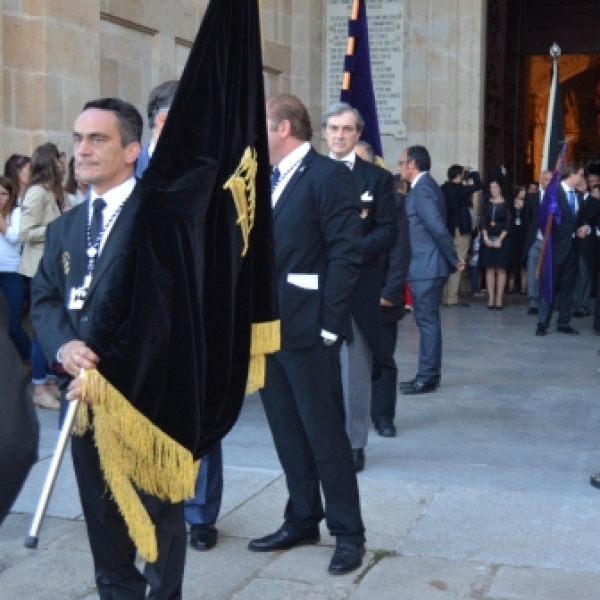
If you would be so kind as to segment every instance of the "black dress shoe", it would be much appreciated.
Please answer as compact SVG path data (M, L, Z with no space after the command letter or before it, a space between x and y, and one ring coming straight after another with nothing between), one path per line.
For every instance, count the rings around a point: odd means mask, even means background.
M438 385L434 384L426 383L419 381L415 381L411 389L402 390L404 395L413 395L417 394L430 393L435 391Z
M590 476L590 484L594 487L598 489L600 489L600 473L595 473Z
M538 323L535 333L536 336L544 336L546 335L547 327L543 325Z
M364 544L355 544L347 542L343 542L337 541L333 556L328 569L330 574L335 575L343 575L351 572L359 568L362 564L362 558L365 553L365 549Z
M196 524L191 526L190 535L190 547L199 551L206 551L215 547L218 540L218 530L213 525L205 524Z
M587 310L578 309L573 312L572 316L578 318L586 317L590 314L588 310Z
M534 307L530 307L527 312L528 315L537 315L538 313L538 308Z
M383 420L375 424L375 428L378 434L383 437L395 437L397 432L396 428L392 422L387 420Z
M568 334L572 334L576 335L579 334L579 331L570 326L560 326L558 327L557 328L557 332Z
M364 448L358 449L352 449L354 469L356 473L360 472L360 471L364 470L365 464L365 459Z
M320 535L318 529L308 531L304 533L299 533L296 531L288 530L284 524L277 532L257 539L251 540L248 546L248 549L255 552L267 552L290 549L296 546L304 545L317 544L320 540Z

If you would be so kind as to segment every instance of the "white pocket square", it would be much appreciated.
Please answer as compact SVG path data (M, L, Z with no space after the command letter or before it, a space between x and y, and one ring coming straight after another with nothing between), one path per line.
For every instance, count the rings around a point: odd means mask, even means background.
M365 202L372 202L373 200L373 196L369 193L371 192L365 191L361 196L361 200Z

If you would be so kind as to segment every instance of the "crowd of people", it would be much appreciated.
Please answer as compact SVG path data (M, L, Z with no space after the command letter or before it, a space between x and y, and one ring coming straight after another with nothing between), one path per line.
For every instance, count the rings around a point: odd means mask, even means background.
M600 176L592 170L587 172L580 165L566 164L558 173L557 203L564 218L555 220L549 230L542 230L539 220L540 208L553 175L552 171L544 171L539 182L509 187L502 167L490 171L484 186L478 173L469 167L454 165L448 169L448 181L441 186L446 202L448 230L453 236L457 254L468 259L470 292L474 296L488 295L488 310L503 310L505 296L519 294L528 297L528 314L537 316L544 305L535 334L545 335L551 316L551 307L543 301L550 296L559 298L559 314L557 329L560 333L578 334L577 330L570 325L570 319L590 316L590 299L599 297L600 239L599 215L600 209ZM544 280L544 265L540 260L545 235L553 256L553 290L544 294L539 282ZM470 307L469 303L459 298L455 274L450 276L444 295L444 306ZM479 216L475 214L473 193L483 190ZM600 306L596 303L593 329L600 332Z

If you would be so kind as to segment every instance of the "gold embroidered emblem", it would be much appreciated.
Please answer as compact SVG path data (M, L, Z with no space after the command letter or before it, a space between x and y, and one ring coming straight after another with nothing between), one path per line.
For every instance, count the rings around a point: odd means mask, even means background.
M68 275L70 271L70 255L68 252L64 252L62 256L62 260L64 272L65 275Z
M255 149L248 147L245 151L240 163L236 171L223 186L223 189L229 189L233 196L238 215L237 224L241 227L244 244L242 252L242 256L246 255L249 245L249 236L254 224L256 205L256 192L257 154Z

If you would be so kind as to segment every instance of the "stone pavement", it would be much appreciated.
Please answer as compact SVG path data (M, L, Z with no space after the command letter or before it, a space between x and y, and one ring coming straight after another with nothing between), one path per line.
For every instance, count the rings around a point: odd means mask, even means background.
M510 296L503 312L485 310L485 299L477 299L470 309L442 309L444 328L444 362L442 387L436 393L417 397L398 396L396 439L384 439L372 432L366 452L367 466L359 476L368 550L362 569L348 576L332 577L326 572L334 541L322 526L322 544L278 553L257 554L246 551L248 540L279 528L286 496L285 484L258 396L248 398L239 422L224 442L225 488L218 547L208 553L188 552L184 589L187 600L234 600L596 600L600 599L600 491L589 486L589 473L600 469L600 424L598 336L592 331L591 317L572 320L581 336L556 334L553 325L545 338L534 337L535 317L527 316L523 298ZM40 459L0 534L0 600L88 600L96 597L90 555L69 459L65 460L36 551L22 547L56 439L56 414L39 410L42 429ZM415 372L418 337L413 318L409 315L401 324L397 353L401 379L411 379Z

